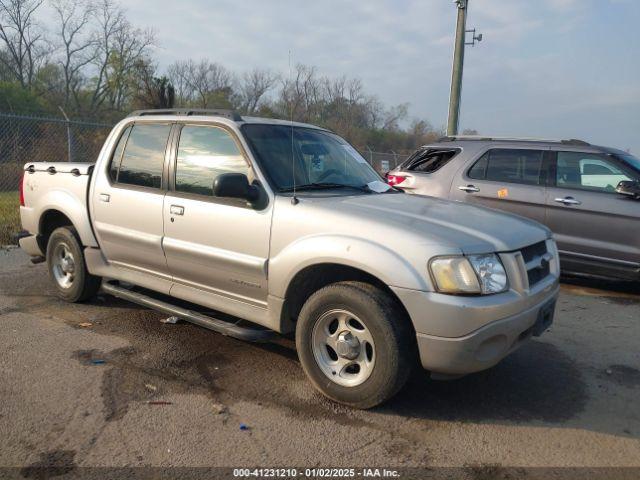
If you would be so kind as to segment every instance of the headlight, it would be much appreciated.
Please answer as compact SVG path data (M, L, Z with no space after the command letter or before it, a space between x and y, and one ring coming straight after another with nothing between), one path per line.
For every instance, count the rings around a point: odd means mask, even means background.
M442 293L457 294L490 294L502 292L507 289L508 284L505 270L496 254L483 255L438 257L430 261L430 269L437 290Z
M456 256L454 257L438 257L431 261L430 266L431 272L436 284L437 291L444 293L480 293L480 288L477 276L467 258L462 256Z
M498 293L506 290L508 285L506 273L502 264L497 255L493 254L487 255L473 255L468 257L479 279L481 288L483 294L487 294Z

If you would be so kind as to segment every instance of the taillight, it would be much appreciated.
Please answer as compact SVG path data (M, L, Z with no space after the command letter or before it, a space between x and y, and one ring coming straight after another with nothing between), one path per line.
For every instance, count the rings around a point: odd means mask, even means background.
M23 171L22 177L19 184L19 196L20 206L25 206L24 193L24 187L25 175Z
M387 182L390 186L394 186L398 185L402 183L406 180L407 176L400 175L388 174L387 177Z

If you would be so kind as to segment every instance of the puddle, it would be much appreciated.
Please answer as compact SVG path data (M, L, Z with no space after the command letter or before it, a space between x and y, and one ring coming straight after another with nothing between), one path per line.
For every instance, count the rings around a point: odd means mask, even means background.
M49 479L53 477L66 475L76 470L75 458L76 452L72 450L57 450L39 454L41 455L39 460L21 469L20 473L22 477L39 480Z

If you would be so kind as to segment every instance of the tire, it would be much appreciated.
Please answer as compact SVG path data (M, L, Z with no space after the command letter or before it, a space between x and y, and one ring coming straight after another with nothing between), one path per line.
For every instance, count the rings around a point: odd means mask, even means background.
M101 284L101 278L90 274L87 270L82 246L75 228L69 226L57 228L51 235L48 242L46 256L49 274L56 288L57 294L61 299L71 303L82 302L90 298L96 294Z
M368 284L357 282L340 282L323 288L312 295L305 303L299 315L296 331L296 346L303 369L316 389L332 400L355 408L366 409L379 405L394 396L406 383L416 362L417 352L415 334L405 312L387 292Z

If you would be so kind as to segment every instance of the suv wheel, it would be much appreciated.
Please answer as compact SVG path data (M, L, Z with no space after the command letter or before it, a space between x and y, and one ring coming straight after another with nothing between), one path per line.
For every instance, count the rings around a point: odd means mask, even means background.
M296 332L296 345L302 366L315 388L328 397L340 403L359 408L371 408L387 400L397 393L407 381L416 357L415 336L403 311L389 294L371 285L357 282L341 282L326 287L313 294L304 305L299 316Z
M46 255L49 272L57 291L58 296L62 299L69 302L81 302L93 296L99 289L101 282L101 278L92 275L87 271L82 247L74 227L59 227L51 235L48 242Z

